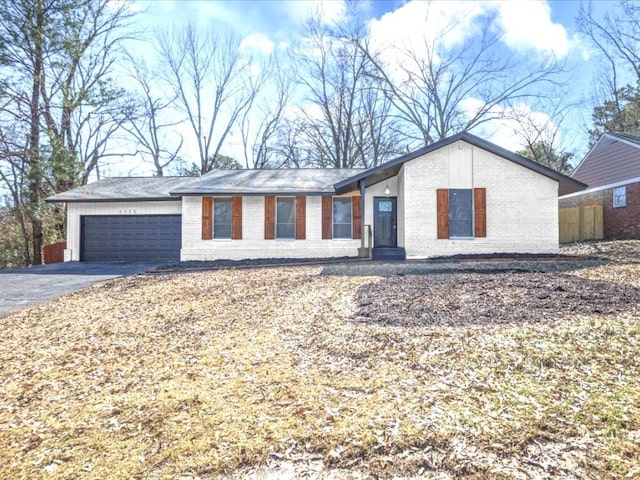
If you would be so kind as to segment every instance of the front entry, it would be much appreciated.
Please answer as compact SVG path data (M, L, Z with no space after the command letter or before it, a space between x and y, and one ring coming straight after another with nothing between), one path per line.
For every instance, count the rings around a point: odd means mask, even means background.
M397 197L374 197L374 247L397 247Z

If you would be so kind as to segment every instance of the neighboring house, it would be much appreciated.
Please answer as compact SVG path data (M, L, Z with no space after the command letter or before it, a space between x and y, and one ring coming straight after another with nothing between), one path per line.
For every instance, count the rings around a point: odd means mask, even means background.
M559 200L560 208L594 205L603 205L603 231L605 239L640 239L640 132L634 133L604 133L597 143L587 154L573 172L571 177L589 186L586 190L562 196Z
M461 133L370 169L217 170L196 178L111 178L56 195L46 201L67 203L67 257L72 260L201 260L292 257L297 258L360 256L379 258L420 258L458 254L522 253L552 253L558 250L558 195L582 190L586 185L467 133Z

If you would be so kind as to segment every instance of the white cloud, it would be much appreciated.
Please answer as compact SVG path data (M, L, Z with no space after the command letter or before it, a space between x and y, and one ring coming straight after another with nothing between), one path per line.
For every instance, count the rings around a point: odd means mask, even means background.
M240 48L243 51L249 50L258 51L266 55L268 55L272 53L275 47L274 42L270 40L268 36L260 33L254 33L247 36L241 41Z
M492 28L501 35L504 44L510 49L523 54L530 51L553 52L559 58L565 57L573 45L580 42L576 39L569 40L567 32L563 26L551 20L551 10L547 1L462 1L428 2L415 0L406 3L394 11L385 14L380 18L369 22L371 44L379 49L388 46L413 49L418 55L426 52L426 45L432 44L438 47L451 48L479 34L482 22L493 18Z
M436 2L411 1L403 5L395 11L384 14L379 20L375 19L369 23L370 38L375 47L382 48L387 45L396 47L403 46L419 50L425 48L425 43L439 42L445 46L451 47L463 41L478 30L474 25L475 19L482 11L482 4L475 2L471 3L462 1Z
M557 58L563 58L568 54L570 47L570 41L563 25L551 21L551 7L546 1L528 0L519 0L517 1L499 1L494 4L498 13L498 21L504 35L503 40L509 48L524 53L533 49L546 52L553 52Z
M286 3L289 15L295 22L302 23L308 19L310 15L318 14L324 23L328 23L335 22L344 16L346 12L345 4L344 0L310 0L306 1L295 1Z
M473 133L486 139L513 152L521 150L526 147L525 138L536 138L539 134L542 140L559 142L560 138L557 130L557 126L546 113L533 110L527 104L521 103L513 107L505 108L498 106L493 107L491 111L492 116L499 117L474 129ZM460 105L470 118L483 105L483 101L470 97Z

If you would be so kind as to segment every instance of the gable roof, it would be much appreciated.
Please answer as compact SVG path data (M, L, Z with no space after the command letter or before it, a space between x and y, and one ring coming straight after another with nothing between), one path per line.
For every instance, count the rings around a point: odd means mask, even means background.
M71 190L54 195L46 199L47 202L60 202L65 203L74 202L127 201L147 201L180 200L170 195L171 191L182 184L193 181L193 177L110 177L93 183L80 186Z
M464 141L559 182L559 194L563 195L585 189L585 184L468 133L464 132L411 152L371 169L308 169L214 170L200 177L119 177L109 178L49 197L46 202L146 201L163 200L178 200L183 196L220 195L304 195L340 194L358 189L361 182L368 186L381 182L397 174L404 163L459 141Z
M335 185L337 194L356 189L359 182L364 181L369 186L383 181L397 174L404 163L459 141L463 141L513 162L547 177L559 182L559 194L562 195L585 189L586 184L512 152L499 146L475 136L467 132L462 132L394 159L379 166L362 172Z
M237 195L294 194L317 195L335 193L334 184L360 173L365 169L261 169L257 170L214 170L200 177L173 190L170 194L178 196L201 195Z
M623 132L619 133L604 133L597 142L576 167L572 175L573 178L587 184L591 188L612 184L635 178L640 177L640 132Z

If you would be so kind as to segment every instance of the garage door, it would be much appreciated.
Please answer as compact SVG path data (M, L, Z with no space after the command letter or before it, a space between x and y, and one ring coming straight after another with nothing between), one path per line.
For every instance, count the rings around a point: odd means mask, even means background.
M107 215L105 216L82 216L81 225L81 261L178 261L180 256L181 236L181 215Z

